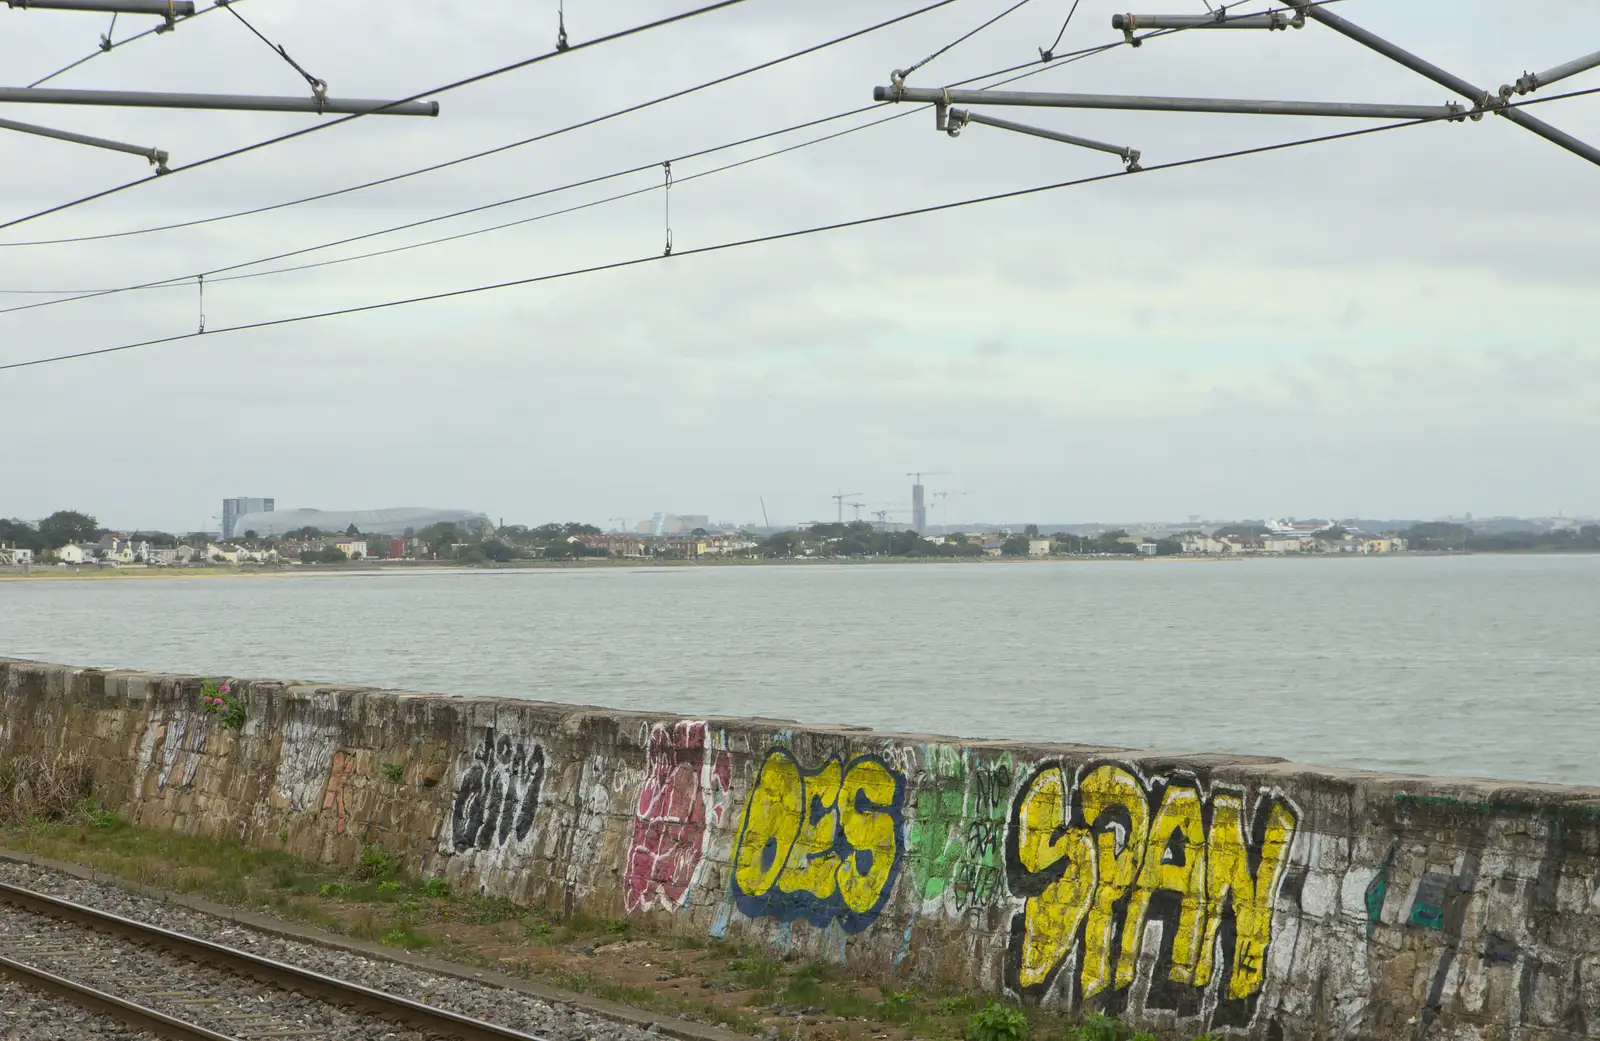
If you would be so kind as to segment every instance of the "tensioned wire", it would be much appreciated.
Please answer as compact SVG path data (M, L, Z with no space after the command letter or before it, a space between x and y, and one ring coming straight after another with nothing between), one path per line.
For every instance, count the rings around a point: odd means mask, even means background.
M591 119L482 151L338 189L220 215L116 232L0 243L0 248L70 244L176 230L264 213L360 191L471 162L648 108L769 68L942 7L953 0L942 0L898 17L754 66ZM1032 70L1017 79L1129 44L1123 39L1036 61L1030 61L947 84L950 88L1026 69ZM892 103L888 102L861 107L720 147L728 147L854 115ZM1153 31L1134 38L1139 42L1192 28L1186 27ZM1235 0L1224 9L1241 6L1253 0ZM1341 1L1337 0L1317 0L1316 7ZM636 172L659 164L651 163L628 172ZM685 159L707 153L703 151L686 155Z
M515 62L453 81L435 88L390 101L386 105L364 112L355 113L243 146L182 165L169 167L163 179L290 140L336 127L397 105L453 90L543 62L736 5L746 0L717 0L710 4ZM0 224L0 230L27 222L149 183L157 178L152 177L122 184ZM955 0L938 0L937 7Z
M221 327L208 332L193 332L118 345L1 364L0 371L39 366L209 337L365 313L640 266L876 224L1102 182L1323 143L1352 139L1401 129L1460 119L1460 115L1441 115L1212 154L1147 166L1137 173L1118 171L950 202L692 248L665 255L658 254L437 293ZM1504 106L1516 108L1600 93L1599 87Z
M126 292L182 286L201 279L221 282L288 273L378 257L458 240L626 199L662 188L657 184L529 217L397 247L330 260L245 274L216 276L223 273L359 241L656 168L660 164L653 162L576 182L320 244L192 274L110 289L73 291L79 295L0 309L0 315ZM922 105L857 126L677 179L679 183L719 173L929 110L932 106ZM690 153L670 160L675 163L895 104L885 101ZM1052 63L987 85L993 87L1005 85L1126 44L1124 40L1062 55ZM1011 71L1014 67L948 84L957 87ZM1185 30L1169 29L1152 32L1141 39ZM9 292L46 294L53 291L35 290ZM1240 0L1233 7L1249 1Z

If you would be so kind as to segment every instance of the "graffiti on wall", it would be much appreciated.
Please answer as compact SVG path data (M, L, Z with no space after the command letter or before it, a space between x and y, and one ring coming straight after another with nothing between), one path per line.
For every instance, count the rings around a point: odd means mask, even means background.
M314 811L323 799L330 778L330 768L339 734L337 728L302 716L289 719L284 726L277 766L276 790L292 809L301 812Z
M473 759L460 778L451 810L451 842L455 851L484 850L506 846L508 842L525 840L529 835L538 806L545 768L544 750L536 743L524 743L491 727L486 731L483 742L473 753Z
M638 797L624 886L625 907L630 912L657 905L665 909L676 909L684 905L709 836L709 828L722 826L731 782L731 769L728 751L713 747L705 721L682 721L670 727L657 723L649 730L647 775Z
M1147 924L1161 922L1160 951L1149 967L1146 1008L1170 1010L1181 1016L1200 1015L1209 987L1215 1003L1211 1021L1222 1026L1248 1023L1263 983L1275 903L1288 863L1300 813L1285 798L1262 795L1250 811L1243 791L1216 784L1208 791L1189 773L1146 779L1131 766L1114 763L1088 763L1074 776L1065 765L1054 763L1038 767L1021 785L1012 806L1005 851L1010 890L1024 905L1013 917L1007 969L1008 986L1036 1001L1059 983L1070 1005L1122 1010L1138 974Z
M969 758L964 749L935 748L930 756L930 779L917 793L915 813L909 831L911 872L923 901L950 900L958 911L988 904L999 892L1004 878L1003 842L1013 780L1013 768L1009 754L994 762Z
M860 755L846 761L836 754L813 769L805 769L789 748L774 747L767 754L748 796L733 864L733 890L739 910L750 917L770 916L785 921L804 919L820 927L836 922L845 932L860 932L874 921L889 898L901 868L904 840L905 776L875 755Z
M340 750L333 753L325 792L321 808L321 812L332 814L335 822L335 834L344 834L348 824L346 789L349 780L357 766L355 755L348 751Z

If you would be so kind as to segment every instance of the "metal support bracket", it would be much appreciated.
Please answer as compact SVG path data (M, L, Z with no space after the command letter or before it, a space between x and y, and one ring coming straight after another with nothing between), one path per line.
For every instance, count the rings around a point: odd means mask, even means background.
M0 87L0 103L71 105L126 107L365 114L393 116L438 116L439 103L435 101L394 102L375 99L331 99L324 97L287 97L60 89Z
M1538 73L1525 73L1515 81L1515 85L1502 85L1499 91L1500 99L1509 100L1513 93L1520 95L1529 94L1544 86L1600 65L1600 50L1593 53Z
M1290 16L1281 11L1274 11L1261 14L1228 15L1224 8L1218 8L1205 15L1168 15L1123 13L1112 15L1112 27L1123 33L1125 42L1135 47L1142 46L1142 39L1134 34L1140 30L1213 28L1211 29L1240 29L1280 31L1290 28L1304 28L1305 16L1301 10Z
M154 166L158 175L168 173L168 152L155 148L135 145L122 142L0 118L0 129L5 129L144 157Z
M1410 120L1458 120L1471 117L1477 110L1467 110L1455 102L1435 106L1301 101L1022 92L991 90L958 90L894 86L874 88L875 101L913 102L947 106L952 104L1177 112L1200 112L1263 115L1305 116Z
M970 123L985 125L1088 149L1114 154L1121 158L1126 166L1126 172L1137 172L1142 169L1139 164L1142 152L1128 146L1121 146L1060 132L1013 122L958 108L950 108L948 116L946 131L952 137L958 136L962 128Z

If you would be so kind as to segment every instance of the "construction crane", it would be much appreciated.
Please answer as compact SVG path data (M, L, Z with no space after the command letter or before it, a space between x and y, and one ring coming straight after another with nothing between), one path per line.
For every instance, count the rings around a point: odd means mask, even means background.
M837 507L837 522L843 524L842 510L846 504L846 500L854 496L858 496L865 493L857 491L858 492L843 493L842 491L830 497L835 500Z
M895 509L883 509L881 510L871 511L872 515L878 518L878 526L880 530L886 529L888 525L887 518L892 515L897 515L902 514L907 511Z
M628 518L622 517L613 517L607 519L608 524L614 522L620 525L613 530L624 532L629 531Z
M861 510L868 505L862 502L848 502L843 505L851 507L855 510L855 515L854 520L859 522L861 518Z
M970 493L963 491L939 491L932 494L936 501L935 505L940 510L941 527L948 527L948 497L952 495L963 496Z

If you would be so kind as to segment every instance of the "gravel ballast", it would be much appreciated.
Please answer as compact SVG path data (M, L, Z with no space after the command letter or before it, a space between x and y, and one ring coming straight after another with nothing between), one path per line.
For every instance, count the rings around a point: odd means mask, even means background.
M35 992L7 978L0 977L0 1041L157 1041L150 1033L129 1028L108 1017L72 1006L51 995Z
M341 950L326 948L264 933L222 918L128 893L116 885L85 880L26 864L0 862L0 881L263 956L555 1041L661 1041L661 1034L545 1002L533 996ZM370 1037L371 1033L348 1036Z

